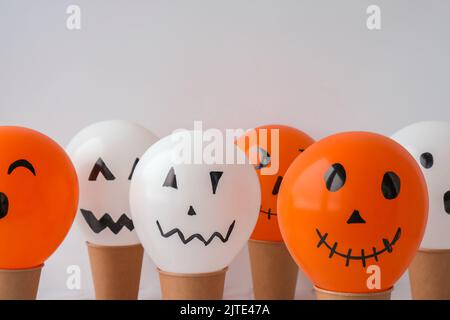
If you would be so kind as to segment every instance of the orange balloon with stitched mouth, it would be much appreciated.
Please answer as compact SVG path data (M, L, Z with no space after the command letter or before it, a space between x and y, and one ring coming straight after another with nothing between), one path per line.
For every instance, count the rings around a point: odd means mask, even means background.
M261 188L261 203L260 214L255 228L250 239L264 241L279 242L283 241L279 228L277 214L276 210L278 193L285 173L292 161L314 142L310 136L297 129L283 125L264 125L251 130L238 139L237 145L251 157L253 152L257 162L256 166ZM264 172L263 168L268 171Z
M75 170L69 158L61 147L50 138L34 130L19 127L3 126L0 131L0 269L27 269L39 266L54 252L63 240L70 229L76 213L78 198L78 184Z
M298 264L318 288L330 291L348 293L363 293L388 291L405 271L413 258L423 236L428 214L428 195L425 181L420 169L412 157L402 146L390 139L381 135L365 132L348 132L330 136L314 144L292 163L286 174L280 190L278 205L280 228L289 250ZM380 282L368 283L372 270L379 270ZM373 264L380 268L367 269Z

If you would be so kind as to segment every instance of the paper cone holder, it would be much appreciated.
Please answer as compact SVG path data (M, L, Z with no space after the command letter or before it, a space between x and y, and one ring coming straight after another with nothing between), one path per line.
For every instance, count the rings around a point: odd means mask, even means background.
M252 273L253 289L255 300L290 300L294 299L298 274L298 267L289 253L284 242L273 242L253 240L249 240L248 245Z
M141 244L125 246L104 246L92 244L87 242L88 251L96 298L98 300L136 300L138 297L143 255L143 249Z
M158 269L160 280L162 298L165 300L223 300L223 295L225 278L228 268L226 268L216 272L196 274L182 274L167 272Z
M0 270L0 300L35 300L37 295L40 279L41 271L44 265L41 265L35 268L27 269L10 270L4 269Z
M384 291L380 292L366 293L344 293L325 290L314 286L315 291L317 300L391 300L391 294L394 288Z
M409 274L412 298L415 300L450 300L450 250L446 249L441 250L425 249L419 249L414 259L409 268Z

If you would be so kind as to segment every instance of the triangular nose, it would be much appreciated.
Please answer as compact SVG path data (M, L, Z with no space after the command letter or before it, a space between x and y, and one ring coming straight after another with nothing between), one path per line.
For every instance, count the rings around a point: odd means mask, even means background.
M354 210L347 222L348 224L365 223L366 223L364 219L361 216L358 210Z
M187 214L190 216L192 216L196 215L196 213L192 206L190 206Z

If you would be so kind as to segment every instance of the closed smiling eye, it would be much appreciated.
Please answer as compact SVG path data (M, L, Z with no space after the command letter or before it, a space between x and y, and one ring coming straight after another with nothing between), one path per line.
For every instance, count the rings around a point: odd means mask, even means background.
M11 175L13 172L15 170L22 167L27 169L28 170L35 176L37 175L33 166L29 161L22 159L19 160L17 160L10 165L8 169L8 175Z

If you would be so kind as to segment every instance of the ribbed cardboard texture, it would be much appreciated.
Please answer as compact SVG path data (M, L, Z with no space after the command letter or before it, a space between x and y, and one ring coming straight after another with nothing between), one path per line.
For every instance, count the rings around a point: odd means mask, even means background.
M87 244L96 298L98 300L136 300L138 296L141 272L143 256L143 249L141 245L119 246L103 246L92 244L88 242Z
M367 293L343 293L330 291L321 289L317 287L314 287L316 294L317 300L391 300L391 295L393 288L389 290L381 292Z
M181 274L166 272L158 269L160 280L162 298L165 300L222 300L223 298L225 276L228 268L216 272L199 274Z
M254 296L256 300L290 300L294 299L298 273L298 267L292 258L283 242L269 242L265 241L249 240L248 244L250 260L252 272L253 288Z
M43 265L31 269L11 270L0 270L0 300L35 300L37 295L39 284L41 272Z
M414 259L409 268L409 275L411 287L411 293L414 300L450 300L450 250L441 250L419 249Z

